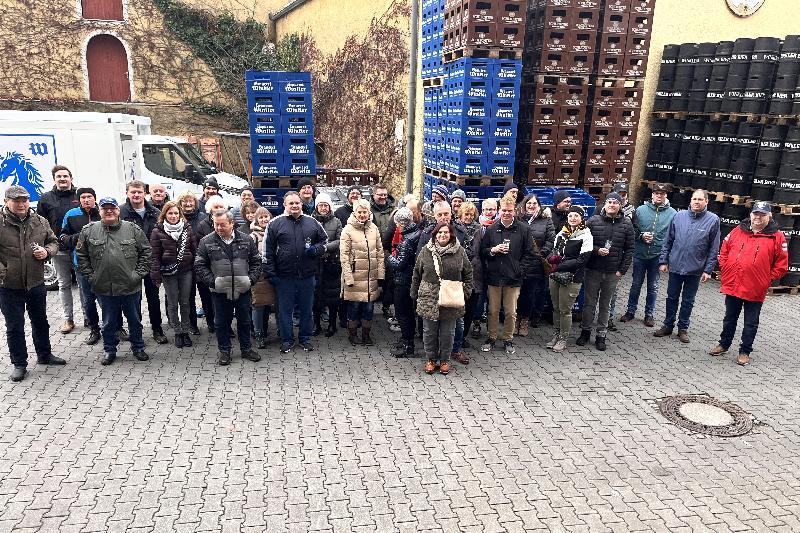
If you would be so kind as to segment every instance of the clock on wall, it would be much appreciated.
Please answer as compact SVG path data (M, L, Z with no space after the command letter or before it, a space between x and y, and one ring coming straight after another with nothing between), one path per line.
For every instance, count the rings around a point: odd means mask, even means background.
M736 15L740 17L746 17L751 15L764 5L765 0L725 0L730 10Z

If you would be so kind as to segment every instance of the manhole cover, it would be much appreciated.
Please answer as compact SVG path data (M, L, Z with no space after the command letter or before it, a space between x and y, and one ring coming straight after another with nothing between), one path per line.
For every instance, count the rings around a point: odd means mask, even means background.
M660 411L666 418L680 427L696 433L715 436L726 437L741 436L751 431L753 426L753 417L734 404L722 402L709 396L701 395L683 395L664 398L660 402Z

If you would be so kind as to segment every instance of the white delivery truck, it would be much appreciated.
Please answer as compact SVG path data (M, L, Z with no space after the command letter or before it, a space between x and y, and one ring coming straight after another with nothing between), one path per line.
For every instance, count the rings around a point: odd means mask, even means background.
M187 189L200 196L202 192L202 183L209 177L215 177L220 187L220 193L230 207L239 206L239 194L248 181L234 175L217 171L205 161L199 151L183 138L151 135L151 121L149 117L114 113L30 111L0 111L0 195L11 185L22 185L30 192L32 204L36 204L40 195L53 188L51 169L55 164L66 165L72 172L76 186L89 186L95 189L99 198L108 195L124 201L126 182L137 179L149 184L162 183L172 199Z

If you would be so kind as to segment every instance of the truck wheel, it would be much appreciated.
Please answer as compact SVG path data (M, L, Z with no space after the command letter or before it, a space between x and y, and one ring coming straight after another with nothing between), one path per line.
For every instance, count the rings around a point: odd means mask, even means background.
M58 279L55 267L51 259L44 263L44 283L47 291L53 291L58 290Z

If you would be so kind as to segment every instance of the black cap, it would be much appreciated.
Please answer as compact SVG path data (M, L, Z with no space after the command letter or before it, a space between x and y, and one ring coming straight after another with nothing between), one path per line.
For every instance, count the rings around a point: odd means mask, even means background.
M758 201L753 204L751 211L751 213L761 213L768 214L772 212L772 206L769 202L765 201Z
M655 183L652 187L652 192L666 192L666 193L670 192L671 188L669 184L661 183Z
M627 183L621 182L619 182L614 184L613 191L617 193L623 192L628 193L629 191L629 187Z

